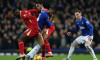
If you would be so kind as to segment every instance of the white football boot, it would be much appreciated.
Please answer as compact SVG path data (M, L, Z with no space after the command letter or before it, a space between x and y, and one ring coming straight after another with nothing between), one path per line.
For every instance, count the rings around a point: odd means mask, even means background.
M96 58L94 58L94 60L99 60Z
M70 60L72 59L65 58L63 59L60 60Z
M20 55L20 56L15 59L18 60L19 60L27 55L24 54L22 55Z

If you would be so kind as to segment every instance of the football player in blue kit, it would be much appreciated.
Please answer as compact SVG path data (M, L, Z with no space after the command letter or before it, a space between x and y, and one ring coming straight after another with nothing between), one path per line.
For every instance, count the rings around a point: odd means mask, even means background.
M83 17L81 11L80 10L76 10L75 12L76 22L75 20L76 26L72 31L67 33L68 36L72 36L70 35L76 32L80 29L82 33L81 32L81 36L80 36L73 41L73 43L71 43L71 46L69 51L68 56L67 58L61 60L71 60L72 53L73 53L76 45L81 44L85 44L85 46L89 52L93 57L94 60L98 60L93 50L90 46L91 43L93 39L93 29L94 29L93 25L89 22L87 18Z

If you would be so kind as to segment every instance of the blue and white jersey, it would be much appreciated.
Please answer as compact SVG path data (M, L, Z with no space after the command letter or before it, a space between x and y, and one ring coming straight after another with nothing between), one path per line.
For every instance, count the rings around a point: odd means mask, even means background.
M45 25L48 27L48 28L52 26L53 24L54 23L49 21L50 17L47 11L44 11L40 13L37 19L38 23L39 26L42 31Z
M93 25L88 21L89 20L84 17L83 16L81 20L77 20L76 18L75 24L76 22L76 26L71 32L71 33L75 33L76 32L80 29L82 33L82 36L87 36L85 35L93 36L93 29L94 29Z

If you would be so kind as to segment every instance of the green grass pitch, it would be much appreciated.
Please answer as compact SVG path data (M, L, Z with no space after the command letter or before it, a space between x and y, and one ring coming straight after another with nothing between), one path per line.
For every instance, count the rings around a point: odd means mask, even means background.
M81 55L83 54L74 54L71 59L72 60L93 60L92 56L88 54L83 55L85 54ZM57 55L53 57L49 57L45 59L47 60L61 60L63 58L67 57L67 55ZM16 56L10 55L12 56L0 56L0 60L15 60L17 56ZM100 54L95 55L97 56L98 60L100 60Z

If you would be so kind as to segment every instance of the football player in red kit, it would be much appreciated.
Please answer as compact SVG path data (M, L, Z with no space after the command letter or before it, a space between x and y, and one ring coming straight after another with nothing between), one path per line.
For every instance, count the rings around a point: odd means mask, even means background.
M24 50L25 45L30 39L37 38L37 40L39 44L41 47L45 45L44 44L43 38L41 33L39 33L40 28L39 28L37 20L38 14L37 10L36 9L26 10L21 11L18 9L13 9L13 12L14 16L19 17L21 17L23 21L24 22L28 29L19 37L18 42L19 47L21 54L16 60L20 60L19 59L26 56ZM36 16L32 16L31 13L34 13L35 15ZM22 59L25 60L25 58Z
M50 45L47 39L48 39L55 30L55 25L53 24L50 28L46 27L43 32L43 36L45 45L45 47L48 51L48 54L44 57L53 57L54 56L51 51ZM37 10L43 12L44 11L48 11L48 9L44 8L42 2L38 2L36 5ZM52 22L52 17L51 20Z
M43 7L43 5L40 2L36 4L36 7L37 7L38 11L41 11L41 13L40 12L38 17L37 20L40 28L41 28L41 30L43 30L43 33L42 34L43 34L43 39L44 39L45 47L43 47L41 48L41 53L42 53L42 60L45 60L45 57L53 57L54 55L52 53L50 48L50 45L47 39L50 37L50 35L54 32L55 29L54 22L52 21L52 18L55 11L54 11L54 8L51 7L49 10ZM38 44L27 54L27 56L26 56L28 60L33 60L33 57L39 50L40 49L40 46ZM45 24L45 27L42 27L42 25L41 24L46 22L46 20L49 20L51 24L53 22L53 24L49 27ZM48 54L47 55L45 55L45 49L47 49L48 50ZM51 17L48 19L45 17L43 17L48 15L48 17ZM45 15L46 12L46 15ZM46 11L45 11L46 10ZM51 20L51 21L50 20ZM50 24L49 24L50 25ZM44 26L44 25L43 25ZM47 26L47 27L46 26Z

